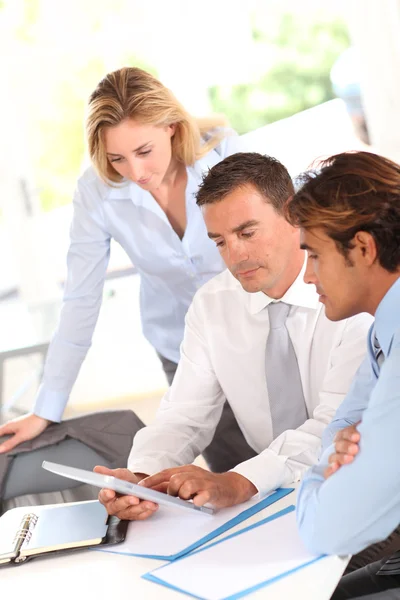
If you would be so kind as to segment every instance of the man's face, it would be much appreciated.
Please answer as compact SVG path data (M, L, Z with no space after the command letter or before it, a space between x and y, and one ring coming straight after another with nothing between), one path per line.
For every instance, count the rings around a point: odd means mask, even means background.
M361 252L357 245L349 253L348 258L344 257L339 251L334 241L319 228L307 230L301 229L300 236L301 247L307 250L308 254L306 271L304 277L305 282L314 284L322 302L325 306L326 316L333 321L344 319L364 311L369 295L368 284Z
M292 284L300 270L304 259L304 253L299 248L299 232L288 224L284 218L276 212L272 205L252 186L245 186L236 189L221 201L203 206L202 210L210 239L214 240L227 267L240 282L244 289L249 292L262 291L275 298L280 298Z

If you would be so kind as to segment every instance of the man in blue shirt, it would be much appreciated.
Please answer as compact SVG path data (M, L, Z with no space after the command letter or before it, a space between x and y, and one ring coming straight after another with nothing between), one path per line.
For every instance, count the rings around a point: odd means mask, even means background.
M375 316L375 322L369 333L368 355L358 371L347 396L324 435L321 461L305 475L299 492L297 512L300 533L307 547L315 553L347 555L358 552L373 543L385 539L399 525L400 519L400 177L400 166L371 152L341 153L324 161L319 172L304 175L302 186L286 209L289 222L301 228L301 247L309 252L305 281L315 285L328 317L335 321L365 312ZM388 560L376 563L343 578L333 597L337 600L347 598L400 598L400 552ZM357 431L349 432L347 443L335 447L331 444L340 430L358 422Z

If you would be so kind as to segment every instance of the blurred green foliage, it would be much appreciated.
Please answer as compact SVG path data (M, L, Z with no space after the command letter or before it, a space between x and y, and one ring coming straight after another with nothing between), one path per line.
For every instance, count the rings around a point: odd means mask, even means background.
M48 110L41 114L37 122L37 126L40 131L37 137L37 143L33 160L42 207L47 210L70 202L73 188L83 160L85 147L83 121L87 95L81 92L86 89L88 78L99 81L105 72L104 65L101 60L91 59L82 66L77 65L73 72L68 72L67 77L51 88L46 99Z
M96 12L93 12L93 2L74 2L68 13L70 21L63 30L62 9L57 13L57 7L43 0L22 0L22 10L15 25L14 36L18 49L24 57L25 85L29 90L30 132L30 149L35 177L35 186L38 191L43 209L48 210L71 202L78 174L89 162L85 155L85 139L84 126L85 110L89 96L98 83L110 70L110 56L112 64L138 66L156 74L154 68L138 57L128 48L121 51L121 44L115 49L109 38L109 20L122 18L128 0L114 0L111 11L109 0L96 0ZM75 11L78 21L74 22L76 36L71 35L71 11Z
M84 114L88 97L98 82L110 70L110 65L136 65L157 74L154 68L145 63L130 51L121 51L122 43L117 49L109 39L110 24L117 26L130 0L114 0L111 8L109 0L97 0L95 12L93 3L73 1L76 18L73 24L76 37L62 23L63 13L55 4L44 0L22 0L23 10L15 29L15 36L26 65L24 75L29 95L33 167L43 208L47 210L70 202L77 177L84 161ZM261 18L259 12L253 27L254 56L257 61L257 73L263 73L257 80L238 85L212 87L209 92L213 111L225 114L239 133L246 132L333 98L329 77L331 67L338 56L350 44L344 23L320 11L290 12L280 4L260 3L265 11Z
M253 36L257 58L265 56L266 70L259 80L250 83L228 86L213 86L209 91L213 111L225 114L233 127L240 133L247 132L334 98L329 77L331 68L341 52L351 45L345 23L338 19L332 20L332 16L320 12L312 14L288 13L280 14L279 19L271 22L267 20L264 28L254 24Z
M72 195L77 176L81 170L83 162L87 164L88 160L84 159L85 149L84 116L88 98L92 90L108 71L102 59L88 58L81 64L69 69L68 76L52 88L51 105L57 109L43 114L38 122L40 133L35 153L34 164L37 175L37 183L43 209L47 210L71 202ZM155 71L132 55L128 55L120 64L134 65L145 69Z

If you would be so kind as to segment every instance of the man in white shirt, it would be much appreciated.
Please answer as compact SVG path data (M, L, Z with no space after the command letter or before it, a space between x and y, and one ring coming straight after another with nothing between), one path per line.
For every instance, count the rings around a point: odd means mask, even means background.
M372 318L364 314L336 323L328 320L314 288L304 283L305 257L300 247L298 230L289 225L282 214L283 206L294 191L292 182L286 169L275 159L255 153L239 153L224 160L209 171L197 195L197 203L201 207L210 239L215 240L228 269L208 282L198 291L188 312L179 366L172 386L163 399L154 422L136 434L127 469L110 470L99 466L96 470L161 490L194 501L198 506L210 501L215 507L225 507L246 501L258 492L262 494L300 479L305 471L317 461L322 433L345 396L354 375L366 352L366 337ZM191 464L210 442L220 417L226 397L246 439L257 455L225 473L212 473ZM125 519L145 519L158 509L154 503L127 496L117 497L112 490L102 490L98 496L109 512Z

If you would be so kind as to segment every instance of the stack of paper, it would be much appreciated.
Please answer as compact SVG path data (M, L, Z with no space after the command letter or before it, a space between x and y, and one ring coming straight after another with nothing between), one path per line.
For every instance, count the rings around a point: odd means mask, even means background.
M295 507L292 506L276 514L207 547L159 568L144 576L144 578L188 594L202 600L231 600L239 598L322 558L309 553L304 546L298 534L295 517Z
M262 500L251 500L245 503L218 511L212 516L194 511L185 511L172 507L160 506L157 512L147 520L132 522L129 527L125 542L112 549L106 547L98 551L119 553L165 560L174 560L188 553L242 522L248 518L292 492L293 488L282 488Z

